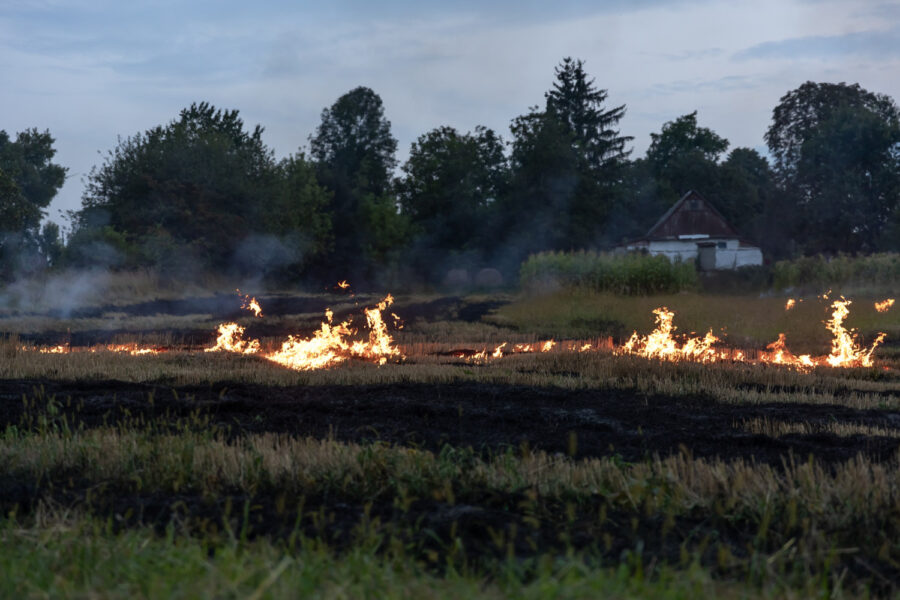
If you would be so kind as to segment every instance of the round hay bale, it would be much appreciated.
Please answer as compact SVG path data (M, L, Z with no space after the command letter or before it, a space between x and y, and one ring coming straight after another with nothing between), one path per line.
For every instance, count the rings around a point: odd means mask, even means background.
M479 270L475 277L475 284L477 287L492 288L497 288L502 286L504 282L504 278L500 271L494 268L484 268Z
M446 274L443 280L443 286L448 288L457 289L467 287L472 283L467 270L465 269L454 268L449 270Z

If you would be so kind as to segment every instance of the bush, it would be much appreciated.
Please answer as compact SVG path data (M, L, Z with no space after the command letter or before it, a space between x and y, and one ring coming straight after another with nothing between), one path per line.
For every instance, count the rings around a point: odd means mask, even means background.
M599 253L592 251L571 252L544 252L530 256L520 267L520 283L525 288L558 287L585 287L593 290L632 295L643 295L676 292L697 287L698 279L694 264L690 262L672 262L664 256L654 256L643 254L621 254Z
M802 286L821 289L851 285L870 287L892 287L900 280L900 253L880 253L862 256L839 255L830 259L820 255L777 262L774 266L774 284L777 289Z

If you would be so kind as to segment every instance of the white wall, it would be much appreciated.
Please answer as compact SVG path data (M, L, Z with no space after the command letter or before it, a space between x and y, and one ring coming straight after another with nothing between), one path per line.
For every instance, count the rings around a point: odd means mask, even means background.
M745 266L755 266L764 264L761 249L750 246L740 246L739 240L735 239L728 240L700 240L704 241L723 241L727 244L725 248L715 248L715 269L719 270L728 269L733 269ZM683 262L696 260L698 252L697 240L668 240L660 241L654 240L649 242L645 241L626 246L626 250L646 250L653 255L664 255L673 262L679 259Z

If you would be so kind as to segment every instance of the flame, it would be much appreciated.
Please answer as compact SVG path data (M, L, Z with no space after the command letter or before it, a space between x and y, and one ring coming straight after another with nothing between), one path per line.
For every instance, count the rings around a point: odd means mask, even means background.
M21 350L30 351L36 351L43 354L67 354L77 352L92 352L90 353L102 352L127 353L133 355L157 354L163 352L163 349L152 347L142 347L135 343L128 343L126 344L110 344L105 346L85 347L72 347L68 345L58 345L50 347L43 347L37 348L33 347L23 346Z
M886 312L895 304L895 299L889 298L879 302L875 302L874 306L877 312Z
M777 340L767 346L768 352L759 353L758 362L762 363L784 365L806 370L816 366L846 367L870 367L874 365L872 356L876 348L885 338L885 333L880 333L869 348L862 347L857 341L856 330L848 330L842 325L849 313L850 300L842 298L833 302L831 319L826 322L826 326L833 335L831 353L827 356L795 355L788 350L785 335L779 332ZM627 353L666 360L690 360L700 362L710 362L726 359L738 362L754 362L746 357L742 351L718 351L712 348L719 339L710 331L702 338L695 337L685 340L680 346L672 334L676 328L672 323L674 313L664 306L653 311L656 316L656 329L646 337L639 337L636 331L617 353L623 354Z
M57 346L42 348L38 349L39 353L59 354L62 353L69 353L70 349L67 345L57 345Z
M336 284L337 286L338 287L342 289L346 289L350 287L350 285L346 280L342 280Z
M352 357L374 360L380 365L384 364L391 358L402 358L402 354L387 330L382 313L395 300L389 295L373 308L365 309L369 333L367 341L355 340L350 339L357 333L348 320L333 326L333 314L330 309L326 310L326 319L312 337L305 339L290 336L278 351L263 355L266 359L296 370L309 370L325 368L337 365Z
M215 346L205 349L205 352L223 351L244 354L253 354L259 351L260 347L258 340L247 341L242 339L245 328L235 323L224 323L219 325L218 330L218 335Z
M355 333L347 321L333 326L333 312L327 308L326 313L326 319L312 337L305 339L290 336L282 345L279 351L265 355L266 359L295 370L309 370L325 368L338 364L347 359L350 346L346 339Z
M656 329L645 337L641 337L635 332L619 352L625 354L635 354L649 358L655 358L674 361L685 360L691 360L701 362L712 362L724 357L711 347L720 340L710 331L702 338L695 337L686 339L680 346L672 334L676 328L672 323L675 312L669 311L665 306L652 311L656 316Z
M263 317L261 307L255 298L248 295L243 295L238 288L236 292L241 299L242 299L241 308L253 312L256 317Z
M800 368L808 368L816 366L810 355L805 355L795 356L786 348L786 337L784 333L779 333L776 341L769 344L765 347L772 352L768 354L761 354L759 358L760 362L774 364L794 366ZM744 358L741 353L741 360Z
M141 347L134 343L123 344L109 345L104 348L107 351L111 352L128 353L132 355L137 355L158 354L164 350L158 348L146 347Z
M831 354L825 360L831 367L853 367L857 366L870 367L873 363L871 356L877 346L883 341L885 334L879 333L872 345L868 350L859 346L856 341L856 331L844 329L843 321L849 314L848 306L852 303L842 297L841 300L835 300L832 306L833 310L832 319L826 322L826 326L834 335Z
M789 298L786 303L785 308L786 311L791 310L796 304L796 300L792 298Z
M551 339L543 343L540 350L542 353L547 352L548 352L556 345L555 341Z

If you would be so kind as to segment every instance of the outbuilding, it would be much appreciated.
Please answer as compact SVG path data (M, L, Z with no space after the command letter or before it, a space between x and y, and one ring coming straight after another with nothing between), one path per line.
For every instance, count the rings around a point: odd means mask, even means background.
M736 231L708 201L692 189L670 208L643 237L622 244L618 249L628 251L645 251L653 255L663 255L674 261L697 261L701 270L725 270L748 266L762 265L763 259L760 248L742 239Z

